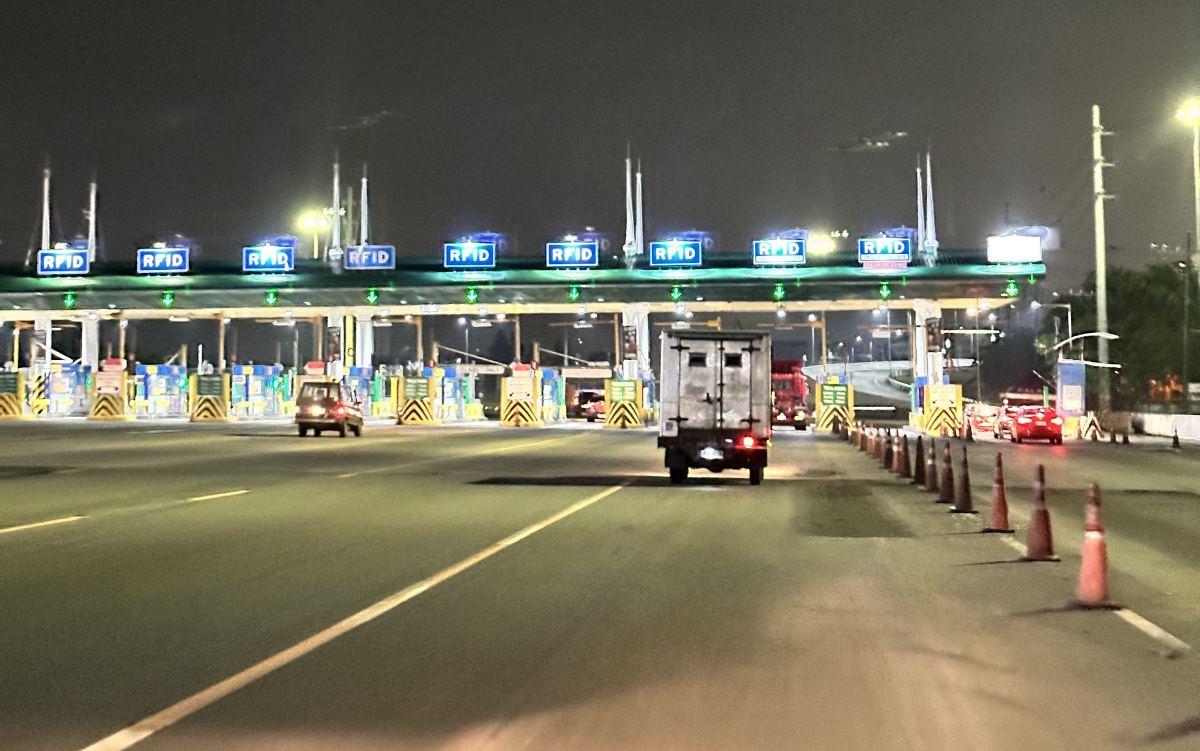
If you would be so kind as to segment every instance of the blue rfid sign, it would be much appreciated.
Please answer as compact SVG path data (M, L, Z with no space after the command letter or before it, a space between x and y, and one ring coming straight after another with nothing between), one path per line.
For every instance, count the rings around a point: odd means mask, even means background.
M136 270L138 274L150 275L157 274L183 274L188 272L190 268L190 249L186 247L150 247L152 248L138 248L136 258Z
M375 271L382 270L394 270L396 266L396 250L394 246L388 245L364 245L347 247L343 257L344 269L349 270Z
M497 244L493 242L481 242L461 241L444 243L444 254L443 267L448 270L461 270L494 268L496 264L496 252Z
M41 249L37 255L37 270L39 275L43 276L66 275L85 275L89 273L91 264L88 250L84 248L68 248Z
M546 243L546 267L553 269L596 268L599 264L599 242L595 241L561 241Z
M769 239L757 240L752 243L752 258L754 266L783 266L802 265L806 263L806 239L797 239L773 238Z
M271 244L244 247L242 254L242 269L244 273L285 273L293 271L295 267L295 247L283 247Z
M908 237L872 237L858 239L858 262L868 268L905 268L912 259L912 239Z
M649 243L649 262L652 267L698 267L702 265L702 256L703 240L669 240L667 241L657 241Z

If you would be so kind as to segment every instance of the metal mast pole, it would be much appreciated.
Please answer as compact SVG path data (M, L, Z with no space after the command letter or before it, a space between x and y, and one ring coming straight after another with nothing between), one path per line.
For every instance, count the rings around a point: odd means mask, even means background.
M642 171L639 157L636 170L635 195L635 236L636 252L639 256L645 252L644 243L643 206Z
M1192 234L1188 232L1186 247L1187 262L1184 271L1182 343L1182 367L1181 371L1183 391L1183 401L1186 406L1190 400L1189 383L1189 360L1190 318L1189 314L1190 302L1190 292L1192 265L1191 255L1193 238Z
M1197 255L1191 256L1191 263L1196 273L1200 275L1200 117L1193 119L1193 151L1192 155L1193 169L1195 212L1195 226L1193 252Z
M625 159L625 193L626 225L625 240L623 246L623 251L626 257L627 264L632 264L632 258L636 253L636 231L632 185L632 160L627 146L627 155Z
M1106 275L1106 243L1104 202L1108 197L1105 192L1103 181L1103 167L1112 166L1104 161L1102 149L1102 136L1111 134L1104 131L1101 123L1099 105L1092 106L1093 187L1094 195L1095 261L1095 274L1097 325L1097 333L1108 334L1108 321ZM1110 379L1109 369L1103 366L1109 362L1108 339L1101 336L1098 343L1098 359L1102 366L1099 373L1100 391L1099 399L1101 413L1107 413L1111 408Z
M42 212L41 235L41 244L38 249L46 249L50 248L51 237L50 218L51 169L47 166L43 171L43 191Z
M331 226L331 246L329 250L329 256L335 259L341 256L341 212L340 179L340 165L336 158L333 164L333 196Z
M97 200L97 183L94 179L89 186L88 230L87 243L89 261L94 262L96 259L96 222Z
M361 179L360 222L360 245L365 247L368 243L369 222L368 199L368 187L367 168L365 164L363 166L363 175Z

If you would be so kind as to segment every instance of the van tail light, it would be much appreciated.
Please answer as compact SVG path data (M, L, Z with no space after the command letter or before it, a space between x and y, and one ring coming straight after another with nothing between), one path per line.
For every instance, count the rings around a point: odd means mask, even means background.
M742 437L741 442L742 447L746 449L751 449L755 447L757 442L753 435L747 435Z

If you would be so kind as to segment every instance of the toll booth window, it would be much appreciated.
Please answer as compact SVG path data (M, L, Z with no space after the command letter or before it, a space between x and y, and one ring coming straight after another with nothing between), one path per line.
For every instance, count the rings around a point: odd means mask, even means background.
M689 367L700 367L702 368L707 366L707 353L689 353L688 363Z
M736 353L725 353L725 368L743 368L743 352L738 352Z

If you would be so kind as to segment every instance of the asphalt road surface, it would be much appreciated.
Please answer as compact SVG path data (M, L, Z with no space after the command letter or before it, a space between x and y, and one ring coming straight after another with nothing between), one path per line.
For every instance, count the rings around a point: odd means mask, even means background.
M518 749L1192 749L1200 747L1200 656L1163 636L1200 646L1200 450L1162 446L970 444L978 517L956 516L845 443L805 433L780 433L763 486L750 488L743 473L698 474L684 487L669 486L651 432L370 427L363 438L300 439L286 426L100 425L76 422L0 425L0 749ZM1033 466L1045 462L1060 563L1018 563L1015 542L981 533L994 450L1004 451L1017 540L1022 540ZM1078 567L1084 487L1093 480L1103 487L1113 596L1127 611L1067 609Z

